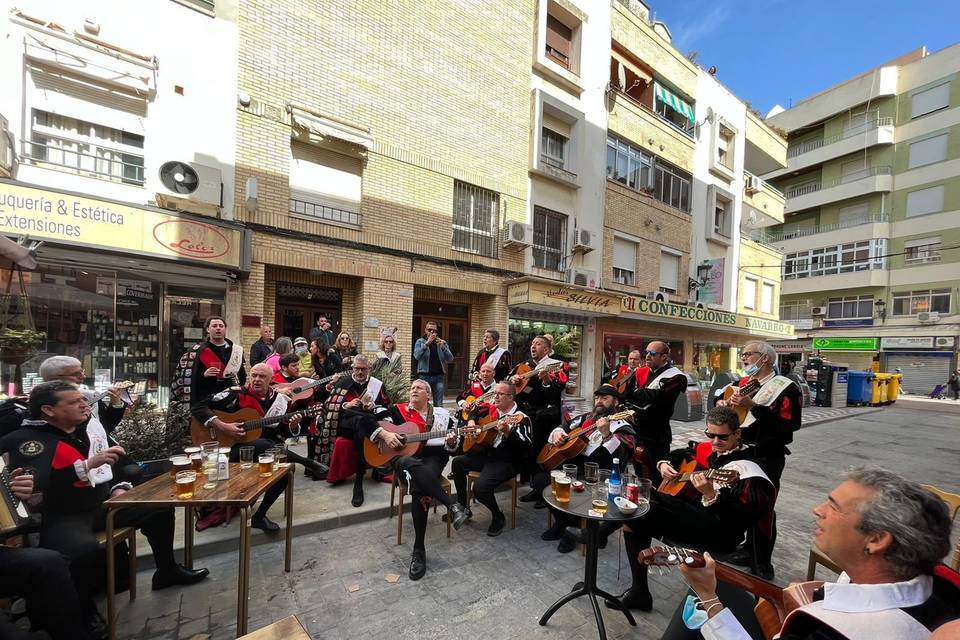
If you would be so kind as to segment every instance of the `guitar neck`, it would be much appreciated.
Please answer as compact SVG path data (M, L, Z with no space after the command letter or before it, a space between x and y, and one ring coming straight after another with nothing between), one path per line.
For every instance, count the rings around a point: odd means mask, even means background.
M247 431L275 424L296 416L303 416L307 415L308 411L297 411L280 415L258 419L257 420L247 421L242 424L242 428Z
M718 580L750 592L771 602L779 610L783 610L784 597L783 590L780 586L729 566L723 563L716 562L716 575Z
M407 443L424 442L434 438L445 437L451 429L441 429L409 435L404 438Z

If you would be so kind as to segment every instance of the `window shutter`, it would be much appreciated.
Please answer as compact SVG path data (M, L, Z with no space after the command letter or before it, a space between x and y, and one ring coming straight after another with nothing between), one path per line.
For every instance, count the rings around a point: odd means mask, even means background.
M944 185L909 192L907 196L906 217L916 216L943 211L944 207Z
M660 263L660 287L676 292L678 291L680 264L680 256L662 251Z
M950 83L947 82L935 87L916 93L912 97L911 117L915 118L930 112L949 106L950 88Z
M622 269L632 271L636 271L636 243L620 238L614 238L613 266Z
M940 135L916 142L909 145L909 168L912 168L945 160L947 156L947 152L948 134L945 133Z
M547 18L546 37L546 43L548 47L560 53L569 58L570 54L572 35L571 29L565 25L559 20L553 16L548 14Z

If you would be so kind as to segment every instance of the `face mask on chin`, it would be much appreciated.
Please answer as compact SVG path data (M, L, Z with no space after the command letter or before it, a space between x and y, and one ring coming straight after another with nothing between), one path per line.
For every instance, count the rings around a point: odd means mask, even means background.
M682 613L682 618L686 627L692 630L697 630L704 626L709 619L707 612L698 606L699 600L692 595L688 595L685 601Z
M295 352L298 354L302 354L307 352L307 347L303 346L299 346L295 348Z

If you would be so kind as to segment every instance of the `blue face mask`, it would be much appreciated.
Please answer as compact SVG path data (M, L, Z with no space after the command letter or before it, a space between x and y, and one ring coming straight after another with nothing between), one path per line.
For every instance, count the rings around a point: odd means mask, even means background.
M708 615L706 611L698 607L699 601L694 595L688 595L685 601L682 613L682 619L686 627L692 630L700 629L708 620Z
M752 376L756 374L760 371L761 367L761 363L763 362L763 358L759 358L757 362L745 368L744 372L746 376Z
M295 348L295 352L298 354L302 354L307 352L308 348L304 346L299 346Z

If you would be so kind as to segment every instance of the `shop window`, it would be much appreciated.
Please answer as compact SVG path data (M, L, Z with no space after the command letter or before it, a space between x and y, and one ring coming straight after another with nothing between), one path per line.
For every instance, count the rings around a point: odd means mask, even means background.
M362 181L362 160L304 143L293 141L291 145L291 154L289 174L290 197L289 210L290 215L332 223L360 227L361 221L360 209Z
M144 136L107 126L33 108L32 112L30 140L24 142L24 159L39 165L98 179L142 186L145 180L144 155Z
M868 319L873 317L873 295L862 295L860 296L847 296L835 298L829 298L827 306L827 319Z
M663 337L652 335L635 334L603 333L603 359L602 366L604 375L608 374L621 364L626 364L628 356L631 351L637 350L642 352L651 341L662 341ZM684 344L682 340L666 340L670 350L670 358L681 368L684 361Z
M453 249L489 257L496 258L498 249L499 210L500 202L498 193L455 180L454 189L453 220Z
M614 245L612 275L614 282L622 285L633 286L635 283L635 272L637 260L637 243L622 238L614 237Z
M540 207L535 207L534 216L533 251L533 262L535 267L555 271L562 271L565 265L567 225L567 216L563 214Z
M555 353L553 357L564 360L570 363L571 369L570 379L567 386L568 393L576 393L577 375L581 365L580 360L583 331L583 325L566 322L511 318L509 324L508 348L514 363L520 363L530 358L530 345L534 337L538 335L548 334L554 337Z
M937 289L933 290L923 290L893 293L893 316L910 316L925 312L936 312L946 314L950 313L951 294L950 289Z
M735 368L731 360L731 345L727 344L703 343L694 343L693 363L702 391L708 391L712 386L717 374L724 372L731 371Z

